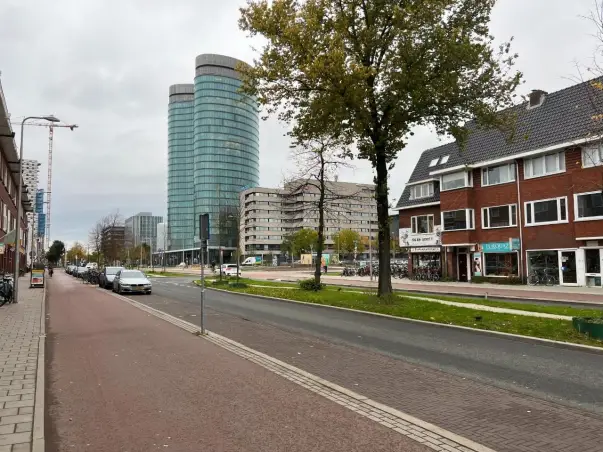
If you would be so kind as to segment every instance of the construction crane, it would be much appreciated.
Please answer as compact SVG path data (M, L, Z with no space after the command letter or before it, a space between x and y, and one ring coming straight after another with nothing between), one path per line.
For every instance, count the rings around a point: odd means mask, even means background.
M51 207L52 185L52 154L53 150L54 128L68 128L72 131L79 126L75 124L62 124L42 122L26 122L24 126L32 126L45 127L49 128L48 164L47 185L47 199L46 226L44 250L49 248L50 229L51 223ZM12 124L18 125L21 123L13 123Z

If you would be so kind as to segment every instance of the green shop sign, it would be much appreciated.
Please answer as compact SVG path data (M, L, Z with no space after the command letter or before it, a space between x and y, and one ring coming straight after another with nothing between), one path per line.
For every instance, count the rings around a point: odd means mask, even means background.
M508 252L515 251L520 249L520 240L517 238L512 238L507 241L499 242L493 242L485 243L481 244L482 252L487 253L493 253Z

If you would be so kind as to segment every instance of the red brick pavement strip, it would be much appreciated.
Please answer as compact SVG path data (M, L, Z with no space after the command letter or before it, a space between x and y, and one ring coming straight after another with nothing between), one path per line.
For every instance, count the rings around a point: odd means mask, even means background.
M114 298L62 275L49 283L48 297L47 366L47 452L70 450L103 452L168 450L173 451L395 451L424 452L428 448L310 392L260 367Z
M370 351L336 344L310 336L244 320L238 317L209 310L207 320L210 330L332 382L360 393L377 401L463 436L500 452L565 452L570 451L601 452L603 443L603 418L593 414L448 374L428 367L412 364ZM154 296L136 297L138 301L193 322L198 322L198 306Z

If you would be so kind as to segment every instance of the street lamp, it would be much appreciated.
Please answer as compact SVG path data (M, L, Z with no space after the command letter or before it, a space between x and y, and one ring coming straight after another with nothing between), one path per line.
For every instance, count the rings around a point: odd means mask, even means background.
M22 120L21 125L20 143L18 167L17 196L16 202L17 206L17 216L15 236L15 247L14 270L14 298L15 302L18 302L18 286L19 270L21 223L21 215L22 207L21 203L22 191L22 168L23 154L24 126L29 119L37 119L55 123L61 121L53 115L49 115L47 116L32 116L26 117Z

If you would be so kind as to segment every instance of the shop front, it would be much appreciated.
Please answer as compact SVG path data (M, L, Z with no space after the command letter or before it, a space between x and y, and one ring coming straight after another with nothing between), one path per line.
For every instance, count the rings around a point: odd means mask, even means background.
M560 250L527 250L528 279L528 283L534 285L554 285L577 286L585 285L586 281L586 274L585 249L562 249ZM591 266L590 270L597 270L596 266ZM596 273L593 273L593 280L596 281ZM589 252L589 257L593 254Z
M520 240L517 238L512 238L507 241L495 242L489 242L480 244L477 251L473 253L473 265L472 272L474 276L495 277L514 277L516 278L520 276L520 257L519 253L520 247Z
M409 262L408 269L410 277L419 277L422 279L439 279L442 275L442 261L441 232L440 227L436 225L431 233L412 233L411 228L400 228L399 233L400 243L400 247L409 252Z

